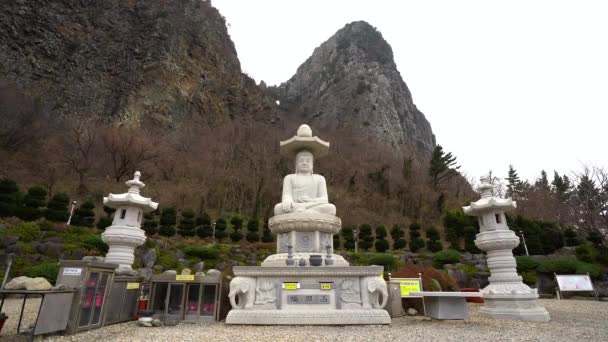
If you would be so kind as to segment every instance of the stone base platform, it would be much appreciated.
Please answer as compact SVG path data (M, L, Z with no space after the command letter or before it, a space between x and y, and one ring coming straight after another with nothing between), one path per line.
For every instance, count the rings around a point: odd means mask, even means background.
M529 321L546 322L550 321L550 316L546 309L537 302L538 295L534 294L524 295L492 295L484 294L484 306L480 308L479 313L485 316L497 319L508 319Z
M315 310L297 311L275 310L231 310L226 319L226 324L265 325L364 325L387 324L391 324L391 319L387 311L382 309L371 309L367 310Z

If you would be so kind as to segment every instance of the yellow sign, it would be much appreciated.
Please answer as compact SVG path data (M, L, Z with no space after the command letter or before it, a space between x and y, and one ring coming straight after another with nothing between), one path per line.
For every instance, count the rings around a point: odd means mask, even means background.
M193 275L176 275L176 281L194 281L195 276Z
M296 283L284 283L284 289L287 290L297 290L299 286L298 285L300 284Z
M405 279L394 279L394 278L391 280L399 282L400 286L400 291L401 297L409 297L411 292L421 292L422 290L421 281L419 278Z
M140 287L140 283L127 283L127 285L126 289L128 290L135 289L139 289Z
M332 284L330 283L321 283L321 289L324 290L331 290L332 288Z

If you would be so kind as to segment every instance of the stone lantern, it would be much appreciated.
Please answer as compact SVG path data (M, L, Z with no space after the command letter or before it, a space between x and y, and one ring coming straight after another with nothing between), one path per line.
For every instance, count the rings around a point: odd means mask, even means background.
M550 315L538 302L538 294L536 289L532 289L523 283L521 278L516 271L516 261L511 250L518 246L520 241L514 232L510 230L506 223L505 212L516 208L516 202L510 198L504 199L496 197L492 195L493 186L486 177L482 177L478 189L481 194L481 199L463 208L465 214L478 217L480 232L476 237L475 243L477 247L487 253L487 263L491 273L489 280L490 284L482 290L485 304L480 309L480 313L494 318L513 319L532 321L550 321Z
M127 181L126 184L129 188L127 193L119 194L114 194L110 193L103 201L104 205L116 209L112 225L106 229L102 236L102 240L110 247L105 259L106 263L112 263L120 265L116 271L119 274L134 274L132 267L134 259L134 249L139 246L144 244L146 239L145 232L140 228L143 218L143 214L149 212L156 210L158 203L153 202L150 198L146 198L140 195L140 189L144 187L144 183L140 181L141 173L137 170L134 175L134 179Z

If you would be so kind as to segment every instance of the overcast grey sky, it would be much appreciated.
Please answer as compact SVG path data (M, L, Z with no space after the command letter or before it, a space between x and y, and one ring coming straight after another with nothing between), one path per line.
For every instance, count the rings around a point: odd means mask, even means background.
M467 175L478 177L491 169L499 177L505 177L509 164L513 164L523 178L534 179L544 168L551 178L554 169L561 173L579 169L582 163L608 167L608 1L462 1L315 0L299 1L273 0L212 0L213 5L225 16L244 71L257 81L263 80L270 85L286 81L320 44L349 22L363 19L377 28L392 47L397 67L412 93L414 101L430 122L438 143L457 157Z

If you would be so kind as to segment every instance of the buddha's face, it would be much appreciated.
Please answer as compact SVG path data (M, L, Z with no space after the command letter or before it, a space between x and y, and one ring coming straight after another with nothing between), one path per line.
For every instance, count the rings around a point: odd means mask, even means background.
M313 154L307 151L301 151L303 152L299 152L296 156L296 172L298 173L302 172L303 173L312 173L313 169Z

